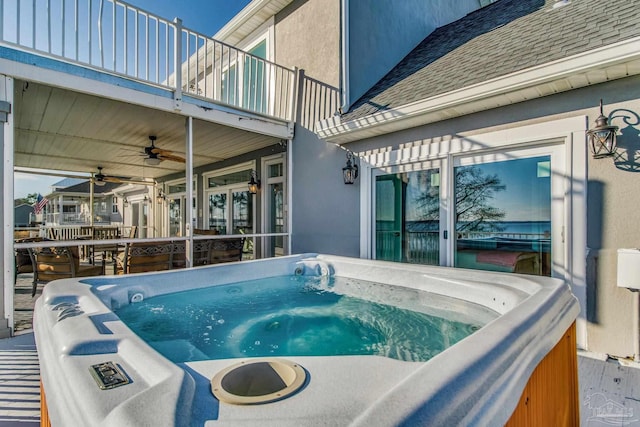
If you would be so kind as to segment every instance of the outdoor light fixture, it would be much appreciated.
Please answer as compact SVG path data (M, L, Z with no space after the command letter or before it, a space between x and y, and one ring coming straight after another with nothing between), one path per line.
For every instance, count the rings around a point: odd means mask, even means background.
M255 179L257 178L256 171L252 169L251 174L251 178L249 182L248 183L248 189L249 193L253 194L257 194L261 184L259 179Z
M123 200L123 205L124 207L128 207L129 206L129 202L127 198L125 197Z
M165 199L166 201L166 197L161 188L158 192L157 198L157 202L160 203L162 203Z
M357 179L358 175L358 167L354 160L353 164L352 162L353 154L348 150L346 154L347 160L346 166L342 169L344 181L345 184L353 184L356 179Z
M609 126L607 117L603 116L603 107L602 100L600 100L600 115L596 120L596 127L588 130L586 133L588 138L588 141L593 157L597 159L611 156L615 154L616 146L616 136L618 128L617 126Z

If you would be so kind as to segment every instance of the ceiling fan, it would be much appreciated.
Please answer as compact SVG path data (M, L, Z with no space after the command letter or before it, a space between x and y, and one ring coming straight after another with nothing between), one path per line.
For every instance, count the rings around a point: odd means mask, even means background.
M182 163L186 163L184 158L174 154L171 151L162 149L155 146L156 136L151 135L149 138L151 142L151 145L144 148L144 155L146 155L144 162L148 165L158 165L161 161L166 160Z
M138 180L130 178L117 176L106 175L102 173L103 166L97 166L98 173L94 174L93 181L96 186L104 186L108 182L113 183L132 184L151 185L155 184L153 182L144 180Z

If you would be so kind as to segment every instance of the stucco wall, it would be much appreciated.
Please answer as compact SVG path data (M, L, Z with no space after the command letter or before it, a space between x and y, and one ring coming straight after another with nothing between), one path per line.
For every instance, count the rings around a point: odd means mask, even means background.
M620 127L619 134L617 156L613 158L599 159L589 159L589 182L588 245L590 249L588 261L588 277L593 294L590 299L595 303L589 310L589 337L590 347L596 351L608 353L618 356L633 356L634 337L632 335L632 324L639 321L632 317L633 301L638 295L617 286L617 248L636 248L640 246L640 180L640 79L636 78L636 84L628 86L629 91L635 94L636 99L608 104L605 109L605 115L615 112L612 124ZM621 118L622 114L628 116L630 120L628 124ZM595 110L591 116L596 117Z
M382 0L368 1L350 0L349 5L349 22L350 28L349 45L349 91L350 103L354 102L396 65L403 58L429 34L437 28L452 22L479 8L479 0L459 0L455 1L445 0Z
M352 256L359 256L359 184L345 185L342 179L342 168L346 163L345 151L336 145L320 140L313 131L316 122L335 113L339 108L340 44L340 0L297 0L275 17L276 63L287 66L295 66L305 71L299 90L299 107L295 130L295 136L290 147L292 151L292 179L291 183L292 201L290 212L292 216L292 253L315 252Z
M306 74L332 86L339 87L340 57L340 0L295 0L275 17L275 62L283 66L303 68Z
M345 151L338 146L321 141L310 131L300 126L295 126L296 137L292 147L293 151L293 169L292 190L293 204L291 209L293 222L292 237L292 253L315 252L359 257L359 179L354 185L345 185L342 176L342 168L346 163Z
M629 356L633 354L635 339L632 332L633 322L639 322L633 316L633 304L638 295L616 287L617 248L640 247L640 215L638 211L640 199L640 78L636 76L569 92L555 95L454 119L348 144L347 148L357 152L380 149L393 150L402 146L427 144L431 141L440 141L475 132L517 127L524 124L539 123L569 117L588 116L589 126L593 126L595 119L599 114L597 104L601 97L605 103L605 115L617 110L612 123L620 127L619 162L632 156L630 161L616 165L613 158L594 160L589 155L587 161L588 175L587 202L588 206L586 247L572 248L579 254L588 254L586 271L575 271L581 280L586 276L587 294L587 306L581 308L587 321L587 342L589 350L619 356ZM621 114L629 116L628 125L622 120Z

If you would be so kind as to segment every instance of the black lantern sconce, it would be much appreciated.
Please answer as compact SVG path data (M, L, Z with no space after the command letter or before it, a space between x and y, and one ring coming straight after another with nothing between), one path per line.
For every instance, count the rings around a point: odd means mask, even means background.
M600 100L600 115L596 120L596 127L589 129L586 133L588 138L588 142L594 159L596 159L613 156L615 154L616 146L616 135L618 130L618 126L609 126L607 117L603 116L603 107L602 100Z
M355 162L355 159L352 163L353 155L349 150L346 154L347 160L346 166L342 168L344 184L353 184L358 176L358 166Z
M261 183L259 179L257 179L256 171L252 169L251 173L251 177L249 182L248 183L248 190L250 194L257 194L257 193L260 188Z
M160 189L159 191L158 189L157 202L158 203L163 203L166 199L166 197L162 189Z

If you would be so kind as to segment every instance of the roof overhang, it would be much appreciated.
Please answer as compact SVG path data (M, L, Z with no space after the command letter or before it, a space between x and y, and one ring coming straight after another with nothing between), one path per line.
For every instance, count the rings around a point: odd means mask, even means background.
M212 37L215 39L224 42L233 46L237 46L242 40L251 34L269 19L290 4L294 0L253 0L246 6Z
M317 122L316 132L324 140L338 144L343 144L478 112L613 80L640 74L640 36L620 42L500 77L453 91L342 123L340 115Z

